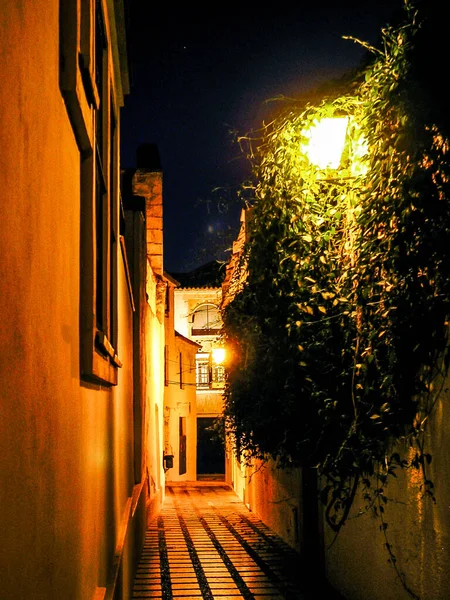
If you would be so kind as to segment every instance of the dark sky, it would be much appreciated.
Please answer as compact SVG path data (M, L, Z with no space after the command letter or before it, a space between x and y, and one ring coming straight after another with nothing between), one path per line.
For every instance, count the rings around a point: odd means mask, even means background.
M248 167L230 132L234 130L242 134L259 127L267 111L265 101L280 95L295 96L340 76L359 65L365 53L360 46L341 37L349 35L376 45L382 27L393 20L403 4L402 0L372 1L298 2L292 7L283 3L240 7L233 10L226 4L205 4L199 9L196 3L170 4L170 8L158 7L149 0L131 0L130 48L132 87L122 114L122 167L134 167L136 149L140 144L153 143L158 145L163 172L165 270L171 272L189 271L213 258L225 259L226 255L215 255L215 247L230 227L237 231L240 208L233 201L236 187L248 174ZM229 197L232 207L227 211ZM212 192L219 187L223 192Z

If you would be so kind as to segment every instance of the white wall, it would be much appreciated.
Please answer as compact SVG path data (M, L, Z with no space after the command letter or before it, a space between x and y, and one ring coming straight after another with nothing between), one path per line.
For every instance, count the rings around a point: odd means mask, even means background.
M437 404L428 431L427 448L432 456L432 461L428 468L428 475L435 485L436 503L423 495L422 480L419 472L411 469L403 473L398 470L398 478L390 482L384 491L391 500L386 506L384 518L388 526L386 533L397 560L398 569L405 574L407 584L421 600L447 600L450 596L450 463L448 459L450 444L448 424L450 420L449 394L446 390ZM365 510L365 504L360 495L350 519L325 555L329 580L350 600L406 600L410 598L388 560L388 555L384 545L386 541L380 530L381 521ZM408 458L410 448L398 448ZM328 531L327 542L331 542L333 536ZM358 509L364 512L362 516L358 516Z

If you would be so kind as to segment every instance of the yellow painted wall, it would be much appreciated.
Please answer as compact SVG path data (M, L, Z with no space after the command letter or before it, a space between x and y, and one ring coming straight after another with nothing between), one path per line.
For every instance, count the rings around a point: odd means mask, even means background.
M197 402L197 412L199 416L216 416L221 414L223 410L223 397L222 390L198 390L196 402Z
M166 454L173 455L173 467L166 471L166 482L196 481L197 443L197 435L196 420L197 416L196 399L196 376L195 357L198 347L184 338L176 335L174 325L174 286L170 281L168 285L169 303L169 310L166 316L165 324L166 328L167 378L164 394L164 418L165 422L164 435L164 449ZM179 418L186 418L186 473L180 474L180 453ZM183 388L179 386L180 376L179 356L181 351L183 375L182 376Z
M196 407L195 382L195 349L189 347L185 344L177 343L174 348L169 348L169 356L173 356L175 362L170 364L169 373L169 384L166 388L165 413L167 426L165 433L165 453L173 455L173 468L166 471L166 480L171 482L176 481L196 481L196 442L197 438L196 423L197 412ZM179 418L186 418L186 439L187 443L186 454L186 473L180 474ZM180 349L182 353L183 366L187 369L183 376L185 383L182 389L177 383L178 376L178 356Z
M54 0L8 0L0 11L0 46L1 66L0 89L0 346L3 354L0 363L0 598L7 600L90 600L98 587L106 587L125 507L133 491L132 450L133 433L130 418L132 379L129 330L132 315L124 278L122 260L119 256L119 348L123 364L116 389L83 383L79 377L80 165L79 153L58 84L59 46L58 2Z
M147 281L147 295L148 303L146 313L146 407L145 436L146 443L148 472L150 492L149 505L149 520L157 514L164 499L165 481L162 454L164 434L163 430L164 394L164 361L163 363L165 338L164 329L164 312L156 301L158 281L148 260Z

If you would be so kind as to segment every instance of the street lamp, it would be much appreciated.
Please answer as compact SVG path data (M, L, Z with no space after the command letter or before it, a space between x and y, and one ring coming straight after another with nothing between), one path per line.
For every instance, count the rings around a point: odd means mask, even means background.
M225 359L225 349L223 348L213 348L212 353L213 364L219 365L223 363Z
M353 116L343 116L339 117L327 117L314 119L311 126L302 131L303 142L300 146L302 153L307 156L310 164L322 170L332 170L336 171L342 167L342 158L345 152L349 159L346 176L352 178L366 175L368 168L368 145L360 127Z
M310 163L322 169L338 169L340 165L344 149L349 121L349 116L342 117L328 117L314 120L311 127L302 131L302 135L307 141L301 144L301 151L308 156Z

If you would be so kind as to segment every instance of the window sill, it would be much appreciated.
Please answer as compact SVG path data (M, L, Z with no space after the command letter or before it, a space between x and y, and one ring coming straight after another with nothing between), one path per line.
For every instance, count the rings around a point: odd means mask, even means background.
M96 345L100 350L100 351L108 356L113 364L118 367L122 367L122 362L121 362L112 345L109 341L106 335L101 331L97 329L96 338Z
M87 99L90 104L97 110L99 109L100 105L100 99L96 84L94 75L91 71L89 67L89 58L80 52L79 57L79 66L84 87Z
M90 352L87 351L88 356L85 355L84 366L81 375L84 380L100 385L113 386L117 385L118 381L118 368L122 368L122 363L108 339L101 331L97 331L95 339L95 343Z
M225 386L223 383L212 383L208 384L196 384L196 389L200 391L220 390L224 390Z

